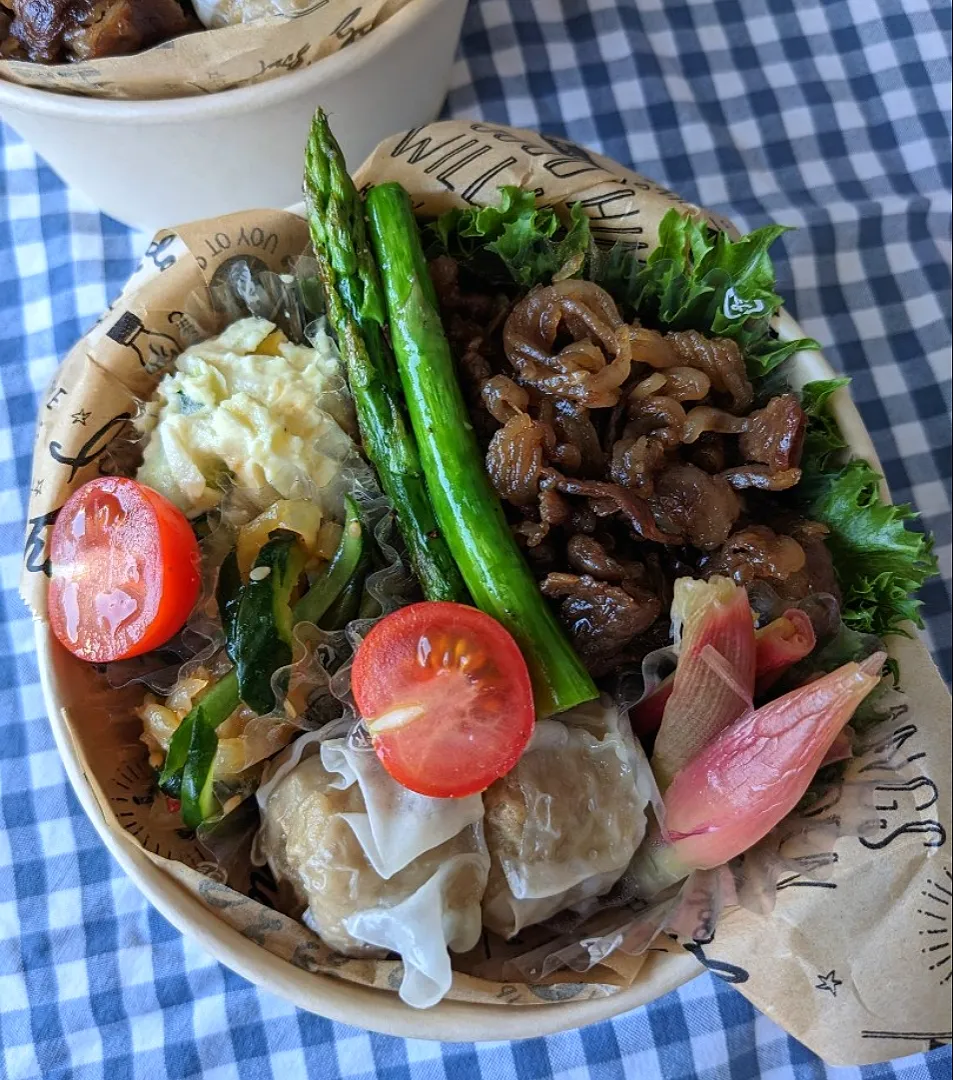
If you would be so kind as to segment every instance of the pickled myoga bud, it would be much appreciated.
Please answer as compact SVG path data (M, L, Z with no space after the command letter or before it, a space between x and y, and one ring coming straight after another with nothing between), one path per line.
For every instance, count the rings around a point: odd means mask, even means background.
M670 696L666 704L656 743L652 765L660 787L663 791L674 776L692 757L728 724L751 707L755 675L755 638L753 621L745 590L727 578L713 577L708 582L685 579L676 580L672 608L673 625L681 627L678 663Z
M710 869L740 855L766 836L798 804L833 744L862 701L878 684L886 654L878 653L859 664L849 663L827 675L740 717L722 732L678 773L665 794L666 826L678 860L692 869Z

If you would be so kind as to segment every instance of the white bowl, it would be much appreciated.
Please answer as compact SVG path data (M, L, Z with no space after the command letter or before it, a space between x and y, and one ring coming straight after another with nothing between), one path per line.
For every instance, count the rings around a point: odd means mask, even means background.
M690 980L703 969L690 953L651 953L633 986L608 997L525 1006L480 1004L446 1000L424 1013L406 1006L395 993L363 987L328 975L303 971L254 944L219 918L146 856L130 835L107 821L86 776L87 765L64 719L63 708L76 707L77 693L70 688L83 664L58 645L46 623L36 622L36 646L44 697L56 741L72 786L106 846L144 894L173 925L196 940L209 954L259 987L283 997L302 1009L342 1022L397 1036L452 1041L485 1041L528 1038L574 1028L608 1018L650 1002ZM853 453L879 468L875 450L858 412L846 391L840 391L832 401L834 412ZM792 364L791 380L797 387L808 380L830 378L835 374L819 351L799 353ZM779 330L784 341L806 336L794 320L784 313Z
M126 224L148 230L250 208L286 206L300 199L303 150L312 113L320 105L328 112L350 166L357 166L386 135L433 120L444 100L467 0L413 0L365 38L307 67L264 83L203 96L149 101L105 100L67 95L17 85L0 79L0 115L69 183L109 215Z

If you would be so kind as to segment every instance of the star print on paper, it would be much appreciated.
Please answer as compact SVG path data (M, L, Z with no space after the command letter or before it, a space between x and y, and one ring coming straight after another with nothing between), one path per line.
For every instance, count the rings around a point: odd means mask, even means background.
M822 991L829 991L833 997L837 996L836 992L838 987L842 985L842 980L837 979L835 970L833 969L826 974L818 974L815 989Z
M32 494L35 496L39 496L42 492L44 480L40 479L35 482L32 488Z
M71 414L71 418L73 425L78 424L84 427L91 416L91 412L84 410L82 408Z

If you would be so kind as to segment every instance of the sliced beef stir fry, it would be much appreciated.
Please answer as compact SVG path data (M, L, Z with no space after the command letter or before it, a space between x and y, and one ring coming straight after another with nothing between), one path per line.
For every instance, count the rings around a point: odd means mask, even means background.
M512 527L579 652L593 674L603 675L637 660L667 638L672 582L680 575L727 575L749 588L771 593L772 604L794 604L819 593L839 597L822 526L781 512L777 494L798 484L806 418L796 396L786 392L756 405L741 351L731 339L709 339L694 331L663 333L625 320L609 294L590 281L566 280L535 289L518 301L462 288L456 261L443 255L430 266L476 431L485 448L488 473L509 514Z

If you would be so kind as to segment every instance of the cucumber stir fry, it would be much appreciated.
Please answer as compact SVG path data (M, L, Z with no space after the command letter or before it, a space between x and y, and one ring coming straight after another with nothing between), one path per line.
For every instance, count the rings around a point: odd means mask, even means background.
M308 557L297 534L277 529L260 551L246 583L241 582L233 552L226 559L220 572L217 596L226 642L226 651L235 666L198 700L173 734L159 782L164 793L180 800L183 824L193 829L214 815L218 808L213 795L214 761L218 745L216 731L242 702L263 716L277 707L272 681L276 671L292 662L293 627L302 622L320 623L324 615L349 592L360 595L369 562L365 561L365 534L356 503L347 496L345 524L338 549L297 602L292 602Z

